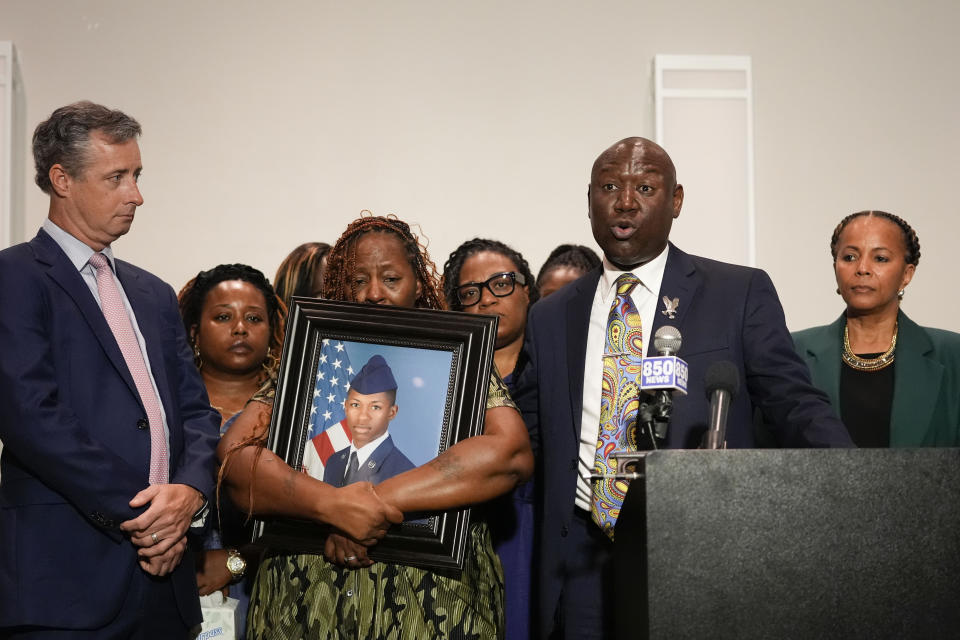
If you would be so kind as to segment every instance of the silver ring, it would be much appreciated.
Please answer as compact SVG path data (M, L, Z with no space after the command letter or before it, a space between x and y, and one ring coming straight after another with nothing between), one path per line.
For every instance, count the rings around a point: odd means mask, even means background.
M354 561L358 558L355 556L348 556L344 558L346 562Z
M159 539L156 532L155 532L151 534L151 538L154 544L157 544L159 541Z

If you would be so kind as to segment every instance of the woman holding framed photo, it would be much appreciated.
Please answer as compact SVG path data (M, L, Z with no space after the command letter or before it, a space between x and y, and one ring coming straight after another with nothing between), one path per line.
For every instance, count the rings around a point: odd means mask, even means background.
M365 551L404 513L436 512L482 503L509 491L532 474L533 459L525 426L496 371L490 377L485 423L482 435L461 440L425 464L392 477L375 486L363 481L336 488L291 468L264 446L271 408L267 402L251 402L220 446L223 482L235 500L254 514L293 517L327 523L338 529L327 540L325 554L267 553L257 577L248 624L248 637L327 638L465 637L494 638L503 636L503 577L485 522L470 523L465 564L459 578L416 567L370 561ZM429 309L443 309L435 267L407 224L395 218L368 216L353 221L329 253L324 290L326 299Z

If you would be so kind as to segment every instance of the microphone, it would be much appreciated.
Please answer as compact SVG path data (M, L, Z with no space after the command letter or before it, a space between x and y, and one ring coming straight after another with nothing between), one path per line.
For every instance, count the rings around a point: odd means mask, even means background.
M730 404L733 397L739 392L740 380L739 373L736 367L731 361L721 360L711 364L707 371L705 378L705 390L710 402L710 409L708 429L704 436L703 449L720 449L725 448L725 435L727 418Z
M689 372L687 363L675 355L679 350L682 344L681 334L676 327L665 325L657 330L654 337L654 347L660 355L643 359L640 380L640 389L654 395L653 403L642 403L639 411L641 422L660 440L665 439L672 414L672 392L687 393Z
M661 356L670 356L678 353L682 343L682 339L679 330L672 326L668 325L664 325L657 330L654 337L654 347Z

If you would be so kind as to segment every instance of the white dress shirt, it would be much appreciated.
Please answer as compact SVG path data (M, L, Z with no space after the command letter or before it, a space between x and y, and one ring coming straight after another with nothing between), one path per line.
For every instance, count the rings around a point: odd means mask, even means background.
M389 431L385 431L382 435L370 442L360 448L356 448L352 442L350 448L351 454L355 452L357 455L358 463L361 467L372 454L389 436Z

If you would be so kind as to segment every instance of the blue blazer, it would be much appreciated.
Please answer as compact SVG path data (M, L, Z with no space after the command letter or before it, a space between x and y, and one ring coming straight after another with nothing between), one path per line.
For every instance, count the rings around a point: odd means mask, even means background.
M408 470L416 467L394 444L390 435L377 447L364 464L360 466L354 482L364 481L376 484ZM350 453L350 446L336 452L329 458L324 470L324 482L337 487L342 486Z
M644 328L648 355L657 355L651 338L659 327L668 323L680 329L683 341L679 355L690 365L689 394L676 397L666 445L670 448L697 448L707 425L709 408L703 378L712 361L730 360L740 372L741 391L731 404L726 435L729 448L754 447L752 417L756 406L767 416L781 447L852 446L849 436L830 406L825 394L811 384L807 368L794 350L777 294L765 272L689 255L670 244L653 327ZM587 336L591 308L602 268L598 268L531 307L525 338L524 361L515 398L527 422L538 463L542 490L538 610L541 630L549 631L560 594L561 563L568 554L566 532L574 516ZM680 299L674 320L665 317L662 296Z
M898 318L898 334L896 350L890 441L891 447L960 446L960 334L944 330L921 327L900 311ZM834 407L839 408L839 390L842 342L845 314L829 325L811 328L793 334L797 350L810 367L813 382L827 393Z
M118 346L95 299L75 267L51 237L41 230L32 241L0 251L0 439L4 445L0 462L0 626L29 625L85 629L101 627L117 615L134 572L140 571L135 548L117 526L145 511L128 507L129 500L148 485L150 438L145 411ZM212 410L188 345L173 290L150 273L118 260L117 273L137 318L169 426L169 482L194 486L212 501L214 452L218 438L219 416ZM192 555L188 553L170 576L184 623L192 625L201 621Z

